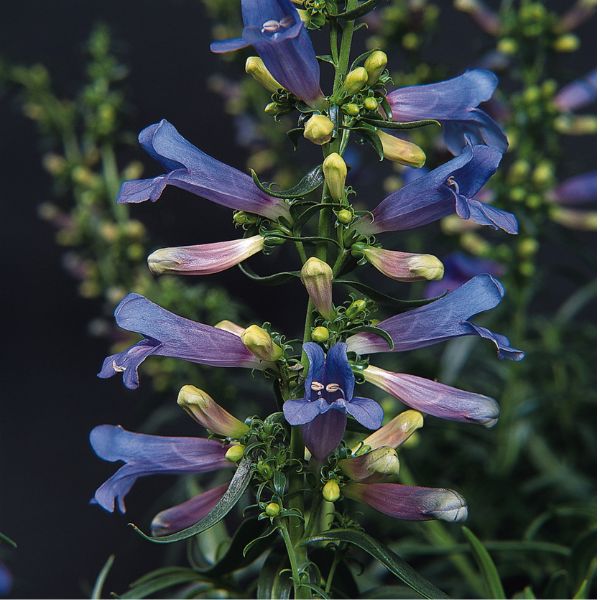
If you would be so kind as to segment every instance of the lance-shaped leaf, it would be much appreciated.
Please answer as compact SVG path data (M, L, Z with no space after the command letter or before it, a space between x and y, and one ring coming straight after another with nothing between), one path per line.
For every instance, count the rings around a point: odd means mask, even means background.
M321 165L317 165L302 178L297 184L290 188L282 190L273 189L274 184L266 185L261 182L255 171L251 169L251 174L254 182L260 190L274 197L284 199L291 199L302 198L318 188L322 185L324 178Z

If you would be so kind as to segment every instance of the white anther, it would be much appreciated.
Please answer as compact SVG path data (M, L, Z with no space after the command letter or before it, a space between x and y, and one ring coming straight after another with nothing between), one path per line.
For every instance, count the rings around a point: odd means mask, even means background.
M317 381L313 381L311 384L311 390L314 391L318 391L318 392L322 391L325 387L323 384Z
M330 383L325 388L327 392L336 392L340 390L340 385L335 383Z
M118 373L118 372L122 372L126 371L127 367L118 365L117 364L115 360L113 360L112 365L113 370Z
M264 21L261 31L263 33L273 33L278 31L280 27L280 23L278 21L274 20L269 20L265 22Z

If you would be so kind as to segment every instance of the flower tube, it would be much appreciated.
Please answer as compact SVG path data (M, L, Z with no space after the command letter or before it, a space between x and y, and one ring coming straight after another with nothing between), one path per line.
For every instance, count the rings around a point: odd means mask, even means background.
M382 427L374 432L362 441L362 447L368 447L373 450L386 446L394 449L400 446L418 429L422 428L424 422L422 414L415 410L407 410L399 414ZM358 451L360 446L354 447L354 452Z
M365 247L361 251L367 261L383 274L394 280L402 282L409 282L423 280L437 280L442 278L444 273L444 267L441 261L437 257L427 254L418 254L387 250L381 248L371 247Z
M597 96L597 76L596 71L592 71L585 76L566 85L558 92L554 100L556 107L563 112L569 112L577 110L595 101Z

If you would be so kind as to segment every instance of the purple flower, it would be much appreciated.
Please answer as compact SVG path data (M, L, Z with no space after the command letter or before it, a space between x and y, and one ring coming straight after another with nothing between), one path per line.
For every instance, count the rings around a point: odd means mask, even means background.
M466 143L473 145L484 144L495 148L503 153L507 150L508 142L499 125L486 113L478 107L481 103L490 99L498 85L497 77L490 71L482 69L472 69L455 78L437 83L405 87L394 90L387 95L387 100L391 108L394 121L412 121L424 119L435 119L443 123L445 140L450 151L456 155L460 154Z
M520 360L524 357L524 352L511 347L508 338L477 325L468 320L475 315L493 308L498 305L504 294L504 289L498 280L487 274L477 276L442 298L419 308L401 313L379 323L378 327L387 332L392 338L394 345L392 351L385 340L376 334L360 332L347 339L348 350L361 355L388 351L400 352L425 347L457 337L468 335L478 335L493 342L501 359Z
M585 76L568 84L559 91L554 100L555 104L560 111L567 112L574 111L587 105L595 101L597 96L597 76L596 71L592 71Z
M379 404L373 400L354 396L355 379L346 354L346 343L337 343L330 348L327 354L315 343L305 343L303 347L309 361L309 367L305 383L305 398L294 400L287 400L284 404L283 409L286 420L293 426L302 425L304 441L313 456L322 461L337 447L345 431L347 414L352 416L367 429L376 429L382 425L383 411Z
M444 268L444 277L438 281L432 281L427 285L425 295L427 297L435 297L458 288L476 275L487 273L496 277L503 276L505 269L501 264L494 261L470 256L464 254L460 252L454 252L448 256L443 260Z
M389 231L401 231L416 228L428 224L454 213L464 219L469 219L480 225L486 225L515 235L518 231L518 224L514 215L486 204L475 197L498 167L503 154L488 146L477 145L465 147L460 155L430 172L416 179L388 196L367 216L357 223L357 230L361 233L368 235Z
M116 373L122 372L124 385L132 390L139 386L138 366L150 355L167 356L207 365L221 367L238 367L263 369L268 367L268 363L262 362L246 348L239 337L227 331L192 321L171 313L138 294L129 294L119 304L115 310L116 323L123 329L141 334L145 337L138 343L124 351L110 356L105 359L98 376L102 378L112 377Z
M139 203L148 200L157 201L168 184L191 192L218 204L237 210L258 214L273 220L280 218L289 218L289 209L285 203L262 192L254 183L251 177L207 155L182 137L171 123L163 119L159 123L148 126L139 134L139 142L149 155L162 164L170 172L151 179L131 180L123 183L118 198L118 203Z
M0 562L0 597L6 597L9 595L12 588L13 578L11 573L8 569L4 564Z
M114 512L116 504L123 514L126 510L124 500L138 478L151 475L164 474L203 473L234 466L225 457L227 446L216 440L186 437L170 437L140 434L127 431L120 426L102 425L94 428L90 434L90 442L98 457L111 462L122 461L126 463L95 491L94 501L107 511Z
M597 198L597 172L593 171L571 177L557 186L550 196L550 200L558 204L565 206L595 203Z
M378 511L392 517L405 520L426 520L437 519L451 522L464 521L468 515L468 511L465 499L455 491L447 489L419 487L390 483L378 483L370 484L352 483L343 487L344 495L349 498L366 504Z
M310 105L315 105L323 96L319 83L320 75L319 67L310 37L296 9L290 0L242 0L242 14L244 26L241 38L213 42L210 47L213 52L224 53L251 46L257 51L271 75L285 88Z
M409 374L392 372L370 365L363 372L366 381L382 389L411 408L443 419L471 423L477 423L489 428L496 424L499 413L498 403L493 399L487 396L458 389L450 386Z

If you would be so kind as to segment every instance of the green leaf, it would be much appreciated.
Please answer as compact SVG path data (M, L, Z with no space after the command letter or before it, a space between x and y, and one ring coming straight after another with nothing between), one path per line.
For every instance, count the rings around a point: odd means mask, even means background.
M281 600L288 600L290 596L292 584L291 579L288 573L281 574L281 571L287 567L287 557L278 548L269 554L262 567L259 574L258 581L257 598L267 600L274 599Z
M299 228L303 226L314 213L319 212L324 209L329 207L333 208L335 207L339 208L341 204L333 203L317 203L312 205L303 211L298 217L294 219L294 224L295 228Z
M328 63L334 66L335 67L337 67L336 63L334 60L331 55L317 55L316 58L321 61L324 62Z
M432 599L447 598L448 596L414 570L411 566L388 548L363 532L349 529L334 529L303 540L303 544L307 545L322 542L345 542L357 546L379 561L392 573L422 597Z
M301 198L312 192L322 185L324 178L321 165L318 165L310 171L294 186L285 190L281 190L273 189L274 184L266 185L262 183L253 169L250 169L254 183L264 192L275 197L285 199L290 199Z
M377 134L375 129L370 127L355 127L351 130L359 135L367 142L372 146L381 161L384 159L383 147L380 139Z
M268 285L281 285L296 277L300 276L300 271L285 271L265 276L261 276L255 273L251 268L241 262L238 267L246 276L254 281Z
M119 597L125 599L133 599L146 598L152 594L175 586L198 581L206 581L197 573L191 569L180 567L168 567L159 569L148 574L139 579L130 585L130 589ZM160 597L173 597L163 593Z
M133 524L130 524L136 532L149 541L160 544L171 543L187 539L204 531L211 527L225 517L232 509L239 500L248 486L254 473L254 468L249 457L245 457L239 464L228 488L223 496L208 515L193 525L179 532L170 535L158 537L153 537L146 534Z
M372 10L380 0L368 0L357 7L351 10L341 13L330 15L330 18L342 20L353 20L366 14Z
M395 298L385 294L363 283L351 280L347 280L335 279L334 283L348 286L364 294L373 300L385 306L399 310L401 312L426 305L445 296L446 294L433 298L414 300L404 300Z
M596 558L593 558L590 562L587 572L585 577L578 587L573 597L574 600L585 599L590 597L589 593L591 584L594 578L596 571Z
M490 555L483 545L479 540L467 527L463 526L462 530L470 546L482 576L484 584L484 597L495 599L505 599L506 597L497 569Z
M554 572L544 590L541 598L566 598L568 594L568 574L566 570L560 570Z
M362 121L374 126L385 129L389 129L408 130L431 125L436 125L441 128L441 123L438 121L433 119L429 119L407 122L398 122L375 119L367 118L363 118Z
M94 585L90 598L93 600L101 599L104 585L110 571L113 565L115 557L114 555L110 555L99 573Z
M292 144L295 150L297 150L298 142L299 138L303 136L304 128L302 127L299 127L288 130L286 133Z
M365 52L361 54L353 61L349 70L350 71L354 70L356 68L364 62L375 50L373 49Z
M11 546L16 549L18 547L17 546L16 542L6 535L1 532L0 533L0 541L5 543Z
M394 343L389 333L382 329L375 326L365 326L367 325L357 327L346 332L349 335L357 333L364 332L371 333L383 338L386 341L391 351L394 347Z

